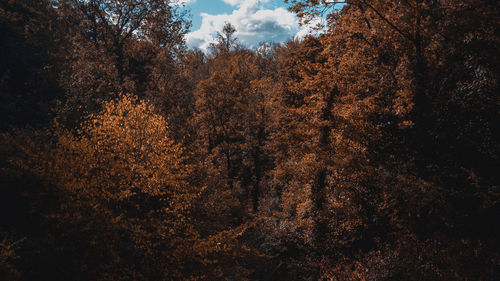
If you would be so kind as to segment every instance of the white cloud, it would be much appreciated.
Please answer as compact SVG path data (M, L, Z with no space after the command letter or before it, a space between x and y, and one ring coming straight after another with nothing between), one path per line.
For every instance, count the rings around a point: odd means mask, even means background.
M245 0L221 0L224 2L230 5L234 6L239 5L245 2Z
M180 6L190 4L196 2L196 0L171 0L171 4L173 4L175 6Z
M326 25L326 20L323 18L318 16L311 19L307 24L303 24L300 28L300 30L296 33L295 38L296 39L303 39L306 35L310 35L310 34L314 35L318 35L323 32L325 31Z
M236 35L241 43L249 47L255 47L261 42L265 41L282 42L293 37L299 29L297 17L295 15L284 8L266 9L263 4L269 0L223 0L224 2L237 7L231 14L223 14L213 15L201 13L202 21L200 28L186 35L186 40L189 47L199 48L206 51L210 43L214 41L215 34L221 30L226 22L229 22L236 27Z
M230 5L235 6L239 6L243 4L245 4L245 2L249 3L254 2L266 3L270 1L268 0L255 0L257 1L251 0L221 0L224 2Z

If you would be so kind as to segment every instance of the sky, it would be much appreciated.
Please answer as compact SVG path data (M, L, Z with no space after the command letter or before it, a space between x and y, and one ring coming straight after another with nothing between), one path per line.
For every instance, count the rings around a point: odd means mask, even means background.
M217 32L222 30L225 22L230 22L236 29L236 36L241 44L247 47L252 48L258 47L261 42L282 42L297 37L302 37L311 31L310 26L299 26L297 17L287 9L287 4L282 0L180 0L191 13L192 26L185 39L189 48L197 48L206 51L212 41L213 42Z

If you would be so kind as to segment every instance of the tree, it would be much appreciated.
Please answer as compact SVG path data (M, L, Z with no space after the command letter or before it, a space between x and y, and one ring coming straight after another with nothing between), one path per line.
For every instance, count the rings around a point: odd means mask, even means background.
M19 247L24 241L26 239L15 239L10 235L5 233L1 233L3 237L0 243L0 271L2 280L19 280L20 274L19 270L15 265L15 261L20 259L17 253L16 253Z
M123 280L129 278L144 280L156 279L187 278L196 271L184 272L183 269L200 262L194 245L198 236L189 214L200 190L190 185L188 180L191 169L187 164L181 148L168 137L168 126L164 118L156 114L152 106L126 95L118 100L106 103L100 114L90 115L77 132L56 127L51 142L42 145L27 137L19 145L26 158L13 159L15 164L36 175L50 191L59 195L60 206L48 214L48 235L56 238L52 255L60 257L46 273L56 279L67 278L75 275L82 279L110 279ZM79 251L79 255L69 260L72 251Z
M337 55L331 55L326 49L325 38L308 37L302 42L291 42L278 52L277 58L280 68L279 82L281 86L275 101L273 132L269 145L275 160L275 167L272 172L273 184L280 198L279 229L277 233L281 238L285 250L281 254L283 259L289 259L295 274L301 273L306 280L310 276L320 277L325 256L334 260L339 253L352 251L369 242L370 238L362 234L368 229L366 211L359 208L367 198L363 196L369 189L363 182L363 174L371 171L360 171L359 165L366 160L366 135L371 133L355 110L363 108L369 100L350 96L338 76L338 66L331 63L338 59Z
M61 96L62 92L57 82L58 61L56 55L59 44L57 43L61 36L54 11L50 7L50 1L15 1L9 0L0 2L0 31L2 38L0 45L0 106L0 130L4 131L11 128L23 127L28 124L32 126L42 126L50 120L50 109L53 104L53 100Z
M213 54L216 55L220 53L227 53L234 49L238 48L237 42L238 40L235 34L236 30L234 26L230 23L226 22L222 29L222 33L218 32L217 33L216 43L210 43L210 49Z
M499 280L499 225L494 223L500 212L498 180L499 136L498 107L500 24L497 2L486 0L369 0L290 0L291 8L306 24L318 16L326 16L325 33L277 45L265 44L255 52L239 46L235 28L227 22L207 53L185 49L182 38L188 25L183 12L166 0L95 0L11 1L0 2L0 29L5 39L0 44L0 88L2 113L0 141L0 271L3 278L26 280L466 280Z
M165 96L176 90L176 79L167 82L164 77L176 76L178 66L176 62L184 48L183 35L188 31L189 23L185 18L185 14L167 0L132 0L122 1L94 0L90 1L68 0L54 3L56 10L67 26L67 40L66 55L72 59L66 61L65 70L61 74L61 83L66 90L67 96L59 110L62 117L66 117L70 123L74 120L78 121L85 111L98 112L103 102L111 100L121 93L128 93L151 98L159 103L164 102Z
M476 133L489 139L496 127L492 121L492 109L483 93L493 94L495 88L478 81L496 81L497 56L488 50L499 43L492 30L498 30L498 24L489 21L499 17L487 0L473 3L440 1L348 1L341 12L329 14L329 29L323 38L324 54L329 59L318 73L331 69L329 78L315 78L324 83L331 81L338 84L341 97L334 105L345 119L334 126L334 130L340 130L340 138L352 144L360 143L364 156L353 162L350 170L341 170L340 175L349 182L355 174L357 179L349 184L364 199L360 201L364 224L369 228L360 234L374 241L385 241L395 256L405 257L407 264L423 262L429 266L421 273L402 271L405 279L423 275L430 280L439 274L431 269L431 263L446 263L448 268L455 268L459 275L474 279L483 266L466 269L458 265L466 259L480 261L466 253L460 253L449 259L435 253L433 246L423 247L426 241L439 241L448 249L459 247L460 241L456 236L474 240L467 228L480 225L464 218L471 215L485 218L498 208L498 202L487 194L496 189L489 167L495 166L492 161L497 155L498 146L475 139L467 128L473 127ZM481 192L472 195L473 184L470 179L470 165L474 165L473 171L482 174ZM295 1L294 9L305 15L318 5L318 1ZM462 75L470 72L465 57L475 60L475 69L484 69L481 75ZM463 95L474 96L474 103L457 105L456 98ZM466 41L486 40L481 44L488 47L480 51ZM385 248L371 242L369 247L361 247L362 252ZM362 257L346 253L343 258L351 256L351 266ZM480 39L473 35L478 28L488 35ZM489 229L478 235L484 238L499 230ZM424 262L413 258L417 252L425 253ZM460 219L446 214L463 211ZM338 221L338 212L330 217L330 222ZM347 151L336 145L335 154ZM460 13L467 13L472 20L461 18ZM466 90L461 85L478 83ZM492 256L491 252L483 248L484 255ZM489 57L492 63L483 63ZM477 165L471 162L490 164Z
M258 210L259 187L264 177L263 169L266 170L266 160L263 151L267 135L266 130L268 115L266 103L269 90L265 88L272 85L264 75L266 66L265 60L246 50L238 50L227 53L220 53L209 62L210 76L198 84L196 104L196 111L193 120L199 135L199 147L207 159L212 162L213 167L221 172L211 173L220 175L221 184L240 195L243 204L250 195L254 211Z

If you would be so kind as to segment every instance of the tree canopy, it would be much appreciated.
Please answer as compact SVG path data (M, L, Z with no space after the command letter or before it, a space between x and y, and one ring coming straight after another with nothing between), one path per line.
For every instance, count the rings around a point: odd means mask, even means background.
M486 0L408 0L286 1L304 24L319 16L327 19L323 33L251 50L239 43L234 25L226 23L206 53L185 47L184 37L190 25L186 12L167 0L62 0L52 1L8 0L0 2L0 109L0 216L0 280L471 280L500 280L499 213L499 134L500 16L498 3Z

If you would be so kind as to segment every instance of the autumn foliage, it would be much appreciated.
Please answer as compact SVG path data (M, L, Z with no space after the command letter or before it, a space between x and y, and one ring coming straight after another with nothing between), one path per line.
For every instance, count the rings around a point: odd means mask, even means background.
M264 44L255 51L240 45L233 26L228 22L206 53L187 49L182 39L190 24L181 8L166 0L114 1L103 0L31 1L5 0L0 5L0 88L0 167L1 173L0 280L485 280L500 280L499 213L499 137L500 12L496 1L366 0L331 1L291 0L288 6L305 22L321 15L328 20L322 34L280 44Z

